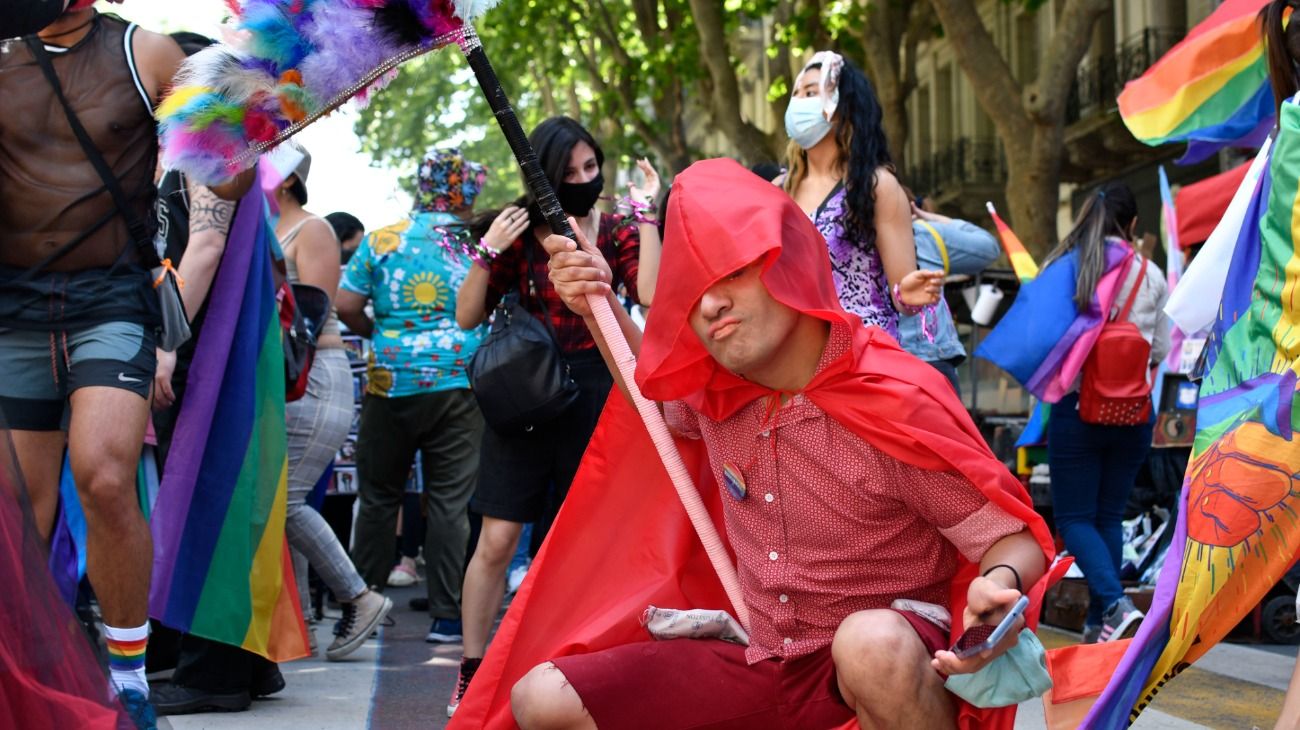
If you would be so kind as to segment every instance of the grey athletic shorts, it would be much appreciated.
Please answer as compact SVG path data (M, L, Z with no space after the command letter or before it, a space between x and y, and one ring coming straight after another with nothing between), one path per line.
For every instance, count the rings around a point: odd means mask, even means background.
M53 431L67 427L66 407L69 395L79 388L95 386L125 389L148 400L155 373L156 361L153 327L127 322L109 322L73 330L43 331L0 328L0 363L4 363L4 375L0 379L0 411L8 428L18 430Z

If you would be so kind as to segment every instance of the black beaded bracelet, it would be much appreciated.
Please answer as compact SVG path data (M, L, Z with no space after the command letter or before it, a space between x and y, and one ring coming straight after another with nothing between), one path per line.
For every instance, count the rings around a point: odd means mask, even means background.
M1021 577L1018 571L1013 566L1006 564L997 564L986 570L982 575L986 577L995 570L999 568L1005 568L1012 572L1015 578L1017 590L1023 594L1023 586Z

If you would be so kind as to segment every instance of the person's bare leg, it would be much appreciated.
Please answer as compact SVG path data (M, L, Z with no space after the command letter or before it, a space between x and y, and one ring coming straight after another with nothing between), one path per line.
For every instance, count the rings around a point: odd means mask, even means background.
M12 430L11 435L18 462L31 504L35 521L42 538L48 542L52 532L58 504L58 488L66 439L66 435L61 430L51 431L36 431Z
M585 708L580 697L562 672L553 663L547 662L533 668L513 686L511 693L511 707L515 720L522 730L595 730L596 724Z
M1275 725L1275 730L1300 730L1300 657L1298 657L1290 682L1281 711Z
M148 402L133 392L109 387L84 387L71 395L72 415L69 437L69 451L73 473L82 502L87 524L87 573L100 605L105 624L115 627L135 627L147 623L147 606L152 560L152 537L138 503L136 477L148 415Z
M463 656L473 658L483 658L491 629L504 597L505 576L523 528L522 524L484 516L479 541L466 572L462 595Z
M955 707L942 679L930 666L931 655L908 621L893 610L875 610L853 613L841 623L833 640L832 651L839 689L846 703L856 714L862 729L903 727L930 728L952 728L955 724Z

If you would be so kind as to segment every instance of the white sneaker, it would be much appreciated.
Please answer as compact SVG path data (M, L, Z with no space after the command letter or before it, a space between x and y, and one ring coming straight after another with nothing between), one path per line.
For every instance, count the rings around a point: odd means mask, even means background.
M334 632L336 637L326 651L326 658L330 661L341 660L361 646L392 609L393 605L390 599L372 590L368 591L352 601L343 604L343 615L336 624Z
M403 557L399 563L393 568L387 579L387 585L391 587L408 587L415 584L418 580L418 576L415 567L415 562L412 558Z
M1103 616L1103 623L1098 641L1104 643L1131 637L1135 635L1144 617L1143 612L1136 608L1129 596L1123 596L1107 609Z
M513 569L509 572L507 580L507 594L514 594L518 590L525 578L529 570L530 564L524 564Z

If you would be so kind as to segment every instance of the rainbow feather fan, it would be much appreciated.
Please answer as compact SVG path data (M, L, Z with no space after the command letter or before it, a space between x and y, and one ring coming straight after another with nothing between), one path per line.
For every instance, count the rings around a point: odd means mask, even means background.
M476 40L470 23L500 0L226 0L233 16L227 42L201 51L183 63L173 89L157 110L164 167L180 170L201 183L218 184L253 166L258 156L352 98L362 98L387 81L400 63L450 44Z

